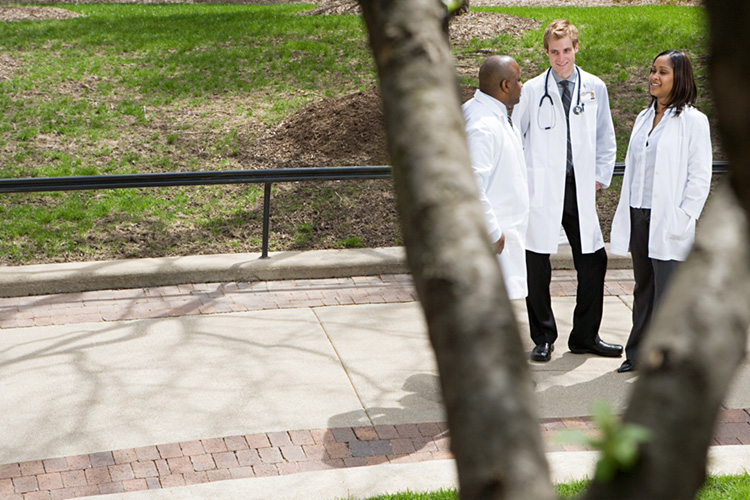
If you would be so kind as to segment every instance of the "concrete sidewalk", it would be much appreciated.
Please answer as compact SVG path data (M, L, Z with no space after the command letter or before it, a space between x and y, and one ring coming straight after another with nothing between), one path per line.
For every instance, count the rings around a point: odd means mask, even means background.
M365 267L349 267L358 273L344 277L266 276L264 280L223 279L208 283L164 284L136 288L0 298L0 408L0 438L0 499L75 498L107 494L121 500L172 498L319 498L363 497L409 489L418 491L456 486L435 363L410 277L402 272L366 272ZM554 435L562 428L589 428L592 402L604 399L622 410L636 375L614 373L621 360L574 355L564 349L574 307L575 273L558 269L553 275L553 304L562 336L550 363L531 365L554 480L564 481L592 474L595 454L580 447L558 444ZM750 443L749 369L746 365L725 404L712 449L712 471L741 472L750 462L744 443ZM608 272L602 338L624 344L629 329L632 299L632 272L613 268ZM352 262L361 257L334 251L286 259L314 258L317 268L340 269L342 259ZM522 300L514 304L527 351L531 350ZM368 253L389 262L400 249L377 249ZM87 264L83 269L103 269L102 264ZM138 262L118 263L136 269Z

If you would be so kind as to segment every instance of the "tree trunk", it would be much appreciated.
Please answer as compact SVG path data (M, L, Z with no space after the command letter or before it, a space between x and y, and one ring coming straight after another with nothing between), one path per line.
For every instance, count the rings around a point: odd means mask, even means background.
M638 364L639 376L623 420L649 428L652 438L641 447L639 463L632 471L619 473L611 483L593 483L585 499L693 499L705 478L707 452L711 442L717 414L745 351L747 329L750 324L750 249L746 216L729 188L717 193L704 217L693 250L673 280L643 344Z
M430 338L436 354L454 454L459 472L461 497L467 499L555 499L533 401L533 393L527 361L496 258L491 251L468 154L455 69L443 27L447 13L439 0L360 0L379 75L386 122L387 135L407 256L428 324Z
M730 181L746 213L750 213L750 59L745 48L750 40L748 25L750 21L750 2L731 2L712 0L706 0L705 5L709 14L709 26L711 37L710 73L714 103L719 119L719 126L723 147L728 155L732 165Z

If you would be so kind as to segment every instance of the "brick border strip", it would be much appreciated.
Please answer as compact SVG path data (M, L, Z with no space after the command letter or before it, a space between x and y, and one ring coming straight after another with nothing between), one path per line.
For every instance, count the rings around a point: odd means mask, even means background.
M22 297L0 298L0 328L41 327L54 325L161 318L290 308L364 304L413 302L418 300L411 275L405 274L385 274L377 276L300 280L192 284L135 289L113 290ZM631 270L609 270L605 284L605 296L632 295L634 283ZM575 296L577 292L575 271L554 271L550 290L552 296Z
M0 465L0 500L53 500L141 490L166 488L232 479L274 476L312 471L393 463L407 463L451 458L446 424L438 423L413 424L271 432L199 440Z
M418 300L411 276L405 274L323 279L192 284L147 288L85 292L23 297L0 298L0 328L39 327L68 324L162 318L289 308L366 304L412 302Z
M232 479L274 476L321 470L395 463L410 463L453 458L446 423L424 423L270 432L199 440L0 465L0 500L53 500L141 490L166 488ZM750 444L750 409L723 409L720 413L712 445L729 445ZM594 433L594 425L590 417L543 419L540 424L547 451L587 451L585 446L557 442L557 433L564 429L576 429Z

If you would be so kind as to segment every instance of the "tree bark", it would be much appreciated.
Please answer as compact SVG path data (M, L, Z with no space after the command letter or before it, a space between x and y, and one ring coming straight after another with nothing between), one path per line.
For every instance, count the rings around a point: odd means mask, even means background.
M750 2L730 2L714 0L706 0L705 5L709 14L710 46L710 75L715 107L719 120L719 127L723 148L729 157L732 166L730 177L731 184L746 213L750 213L750 59L745 48L750 40L748 25L750 21Z
M642 425L651 431L652 438L641 446L639 461L633 470L617 474L614 480L608 484L593 483L584 498L591 499L692 499L705 480L707 454L712 438L716 417L735 373L744 356L747 330L750 323L750 248L746 216L729 188L717 193L702 221L693 250L673 280L644 342L637 365L640 374L624 417L626 422Z
M380 80L389 148L407 256L428 325L430 339L435 350L451 436L451 444L458 468L462 499L555 499L535 409L527 360L497 262L488 237L469 160L455 68L443 28L447 12L439 0L360 0Z

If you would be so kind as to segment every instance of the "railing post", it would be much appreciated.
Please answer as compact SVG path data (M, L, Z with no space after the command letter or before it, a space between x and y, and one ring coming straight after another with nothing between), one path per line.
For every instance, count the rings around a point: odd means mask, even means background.
M270 231L270 207L271 187L272 183L266 181L264 191L264 198L263 221L262 249L261 258L268 258L269 237Z

